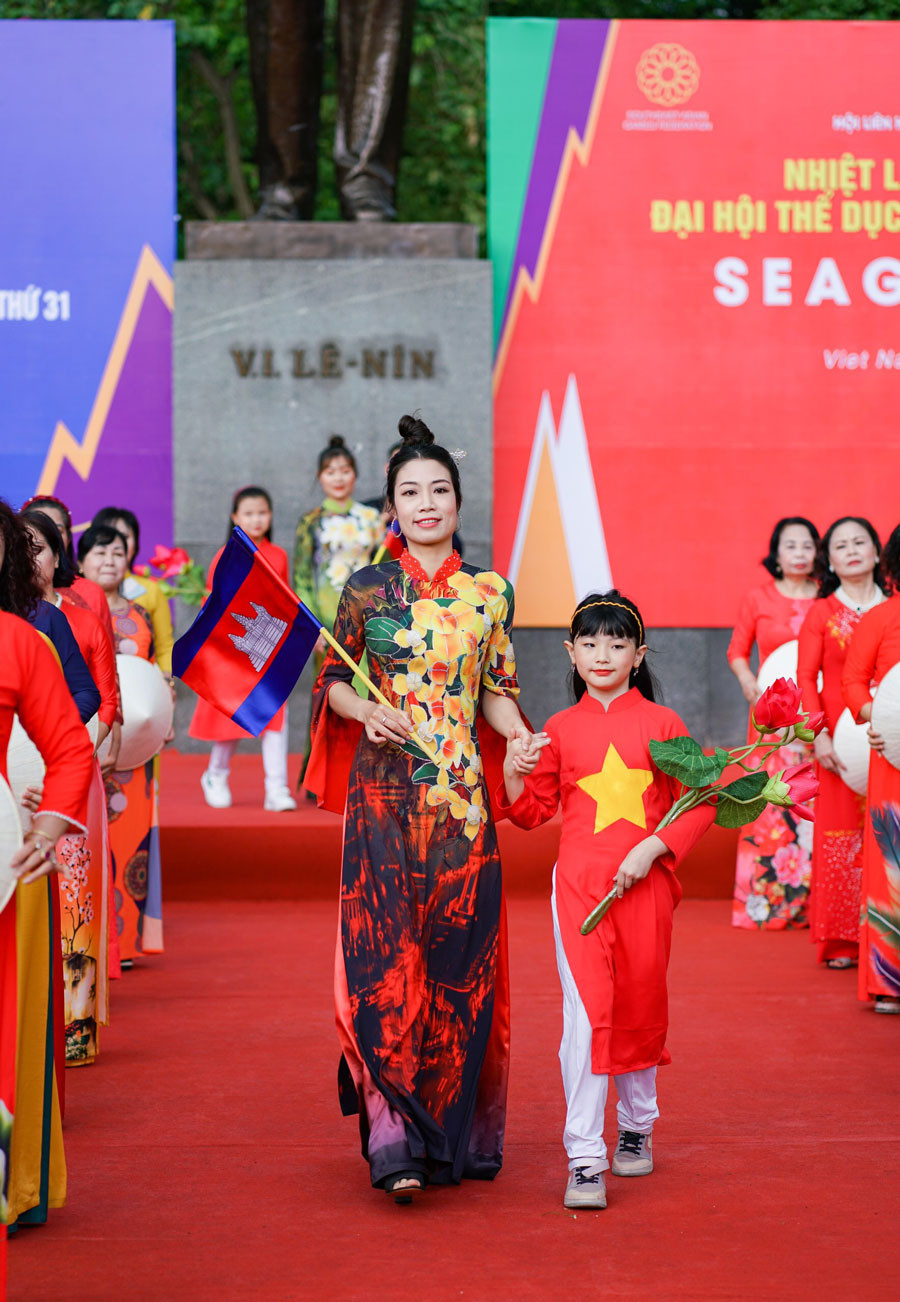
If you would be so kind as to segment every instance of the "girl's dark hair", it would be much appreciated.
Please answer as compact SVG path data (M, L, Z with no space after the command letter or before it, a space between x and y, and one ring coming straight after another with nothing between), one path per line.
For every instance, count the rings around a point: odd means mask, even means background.
M809 531L813 542L817 547L820 541L818 531L811 521L804 517L797 516L795 517L784 517L777 522L773 530L769 543L769 550L767 556L761 562L765 569L776 578L783 578L783 571L777 559L777 555L782 533L786 527L797 525L804 527Z
M111 507L106 507L97 512L92 519L91 524L116 527L116 520L123 520L134 537L135 547L135 555L140 551L140 528L138 520L135 514L127 508ZM81 550L79 545L79 559L81 556Z
M0 498L0 532L4 545L4 555L0 571L0 610L28 619L33 614L42 598L42 585L36 569L33 543L25 524L4 500Z
M857 524L867 532L879 557L881 552L881 542L873 525L864 517L845 516L838 519L831 524L818 545L814 570L814 576L819 587L818 596L824 598L835 592L842 582L830 567L829 554L830 544L834 533L841 525L849 523ZM877 558L872 577L877 586L884 588L884 580L881 572L880 563Z
M45 506L50 505L62 513L66 522L67 537L63 540L67 558L74 572L75 568L75 559L72 540L72 518L68 507L61 501L55 497L48 495L38 495L27 500L22 507L22 512L29 512L33 509L40 510Z
M127 540L121 532L108 524L92 524L84 532L79 539L77 551L78 561L82 562L87 554L96 546L106 546L116 541L120 541L125 547L127 552Z
M434 435L422 420L414 416L404 415L397 424L402 440L399 449L391 456L388 467L385 499L389 507L394 507L394 492L398 473L404 465L415 459L432 460L441 464L447 471L454 490L457 508L462 504L462 496L459 472L456 461L445 448L435 443Z
M70 563L62 536L54 521L39 509L33 507L21 512L21 518L28 527L40 533L53 553L56 561L53 577L53 588L63 588L70 587L74 580L75 575L74 568Z
M573 643L579 638L596 637L599 633L632 641L638 647L645 644L646 638L643 620L635 603L615 589L602 593L593 593L584 598L576 608L570 626L570 639ZM640 665L631 672L630 686L636 687L650 701L661 700L659 686L647 663L646 654ZM573 665L571 673L571 685L576 701L580 701L586 690L586 684Z
M893 593L900 593L900 524L891 533L885 545L881 555L881 568L886 584Z
M358 474L356 461L353 454L347 446L343 437L337 434L331 435L325 448L320 452L317 465L317 475L320 475L330 462L340 457L346 458L354 473Z
M270 526L264 535L267 541L272 542L272 530L271 517L273 513L273 504L269 493L263 488L257 485L249 485L238 490L234 495L231 508L231 515L233 516L242 502L249 499L261 498L266 501L270 514ZM230 538L233 525L230 520L225 542Z

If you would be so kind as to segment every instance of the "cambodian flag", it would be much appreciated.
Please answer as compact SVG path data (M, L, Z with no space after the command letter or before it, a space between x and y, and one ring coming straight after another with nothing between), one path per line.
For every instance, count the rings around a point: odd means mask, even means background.
M173 646L173 672L204 699L253 735L260 735L289 696L322 631L320 623L268 564L251 539L236 526L214 572L212 590L190 628Z

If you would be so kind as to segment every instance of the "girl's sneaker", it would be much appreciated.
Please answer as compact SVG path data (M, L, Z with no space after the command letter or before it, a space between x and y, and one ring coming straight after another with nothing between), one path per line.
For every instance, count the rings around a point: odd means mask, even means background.
M653 1170L652 1145L652 1135L628 1131L619 1131L616 1151L612 1161L612 1173L618 1176L641 1176L650 1174Z
M603 1173L604 1168L598 1163L591 1163L576 1167L569 1171L564 1200L565 1208L586 1210L595 1209L604 1209L607 1205L606 1191Z
M211 771L207 768L201 776L201 786L206 802L210 807L220 809L230 808L232 799L227 775Z

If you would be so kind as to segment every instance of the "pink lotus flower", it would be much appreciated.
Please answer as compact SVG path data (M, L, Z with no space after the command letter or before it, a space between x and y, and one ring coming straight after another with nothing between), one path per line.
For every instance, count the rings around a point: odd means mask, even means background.
M803 804L818 793L819 785L813 765L809 763L791 766L772 776L761 794L772 804L793 809L795 815L814 822L814 814Z
M165 580L173 577L177 577L190 562L190 555L182 548L168 548L158 543L150 560L150 565L155 569L163 571L161 577Z

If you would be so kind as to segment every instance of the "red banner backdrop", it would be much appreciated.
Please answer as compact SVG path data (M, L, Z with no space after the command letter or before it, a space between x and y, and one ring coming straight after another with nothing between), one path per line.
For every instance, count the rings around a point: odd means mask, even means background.
M885 533L900 520L900 89L900 29L893 24L613 22L600 49L586 127L570 129L559 159L534 266L515 265L495 366L495 564L516 583L519 625L566 625L577 597L612 580L639 602L651 626L722 626L732 622L739 597L759 576L758 564L774 520L784 514L806 514L823 530L838 514L864 513Z

